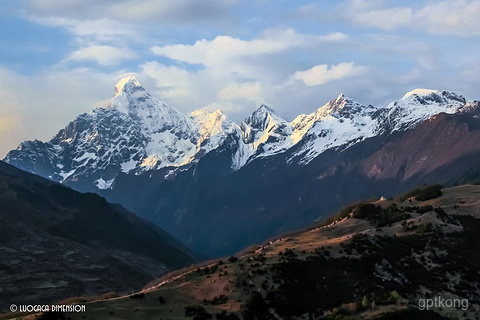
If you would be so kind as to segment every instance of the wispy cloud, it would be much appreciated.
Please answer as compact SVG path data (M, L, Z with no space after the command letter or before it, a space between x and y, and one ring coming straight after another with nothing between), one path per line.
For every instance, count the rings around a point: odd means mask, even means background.
M408 30L444 36L472 37L480 36L480 0L456 0L434 1L424 3L418 2L413 5L388 5L393 2L373 0L350 0L338 4L334 13L321 11L316 5L303 6L296 11L295 16L310 18L319 21L340 21L365 28L372 28L391 31L396 30Z
M257 56L285 51L294 48L298 49L308 47L317 46L321 44L345 42L348 38L345 34L338 32L322 36L316 36L300 34L290 28L276 28L264 31L260 36L249 41L229 36L219 36L214 39L209 41L204 39L197 41L192 45L179 44L162 46L153 46L151 49L154 54L185 62L192 64L201 64L207 66L214 66L230 63L248 56Z
M154 46L150 49L154 54L191 65L198 65L202 67L192 70L169 67L153 61L144 66L144 72L155 78L163 96L168 97L176 96L177 102L182 99L182 104L195 104L212 108L228 109L232 114L243 114L245 109L252 109L261 103L266 103L276 101L268 97L273 97L278 89L275 84L284 83L296 68L291 62L292 57L301 50L305 54L311 55L313 51L323 46L332 48L345 45L349 39L345 34L339 32L323 35L315 35L301 34L290 28L272 28L264 31L252 39L246 40L229 36L218 36L211 40L201 39L191 45L183 44L176 44L161 46ZM341 65L332 71L337 74L343 66Z
M355 76L360 75L366 72L368 68L364 66L357 66L352 62L344 62L337 65L328 66L327 64L317 65L310 69L303 71L298 71L293 74L290 79L290 82L298 80L302 81L305 85L310 86L316 86L324 84L331 81Z
M124 61L134 59L139 56L134 52L128 48L118 48L110 46L96 46L92 45L92 46L82 48L71 53L63 62L74 61L93 61L101 65L106 66L110 66L117 65Z

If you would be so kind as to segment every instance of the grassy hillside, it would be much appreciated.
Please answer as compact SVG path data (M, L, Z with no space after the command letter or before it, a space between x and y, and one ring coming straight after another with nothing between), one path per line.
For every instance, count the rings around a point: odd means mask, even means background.
M417 200L414 195L403 201L379 201L355 205L338 221L270 242L238 257L225 258L197 268L184 269L135 295L109 300L102 300L87 304L87 314L67 314L72 319L368 319L478 319L480 308L479 270L480 266L480 186L465 185L441 190L441 196L423 201ZM438 296L447 299L468 299L468 308L433 308L421 310L422 299L433 299Z

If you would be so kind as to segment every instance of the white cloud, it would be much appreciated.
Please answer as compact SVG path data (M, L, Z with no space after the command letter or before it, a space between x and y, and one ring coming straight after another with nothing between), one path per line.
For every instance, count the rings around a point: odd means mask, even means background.
M327 64L317 65L310 69L303 71L297 71L291 76L291 80L301 80L305 85L310 86L316 86L321 85L334 80L356 76L364 73L367 71L367 67L363 66L355 66L353 62L344 62L337 65L328 66Z
M391 7L385 7L385 2L366 0L351 0L338 6L337 10L338 14L348 21L359 26L377 28L385 30L410 29L416 31L423 31L431 34L459 36L463 37L480 36L480 1L476 0L449 0L430 3L422 6L412 7L403 6ZM302 11L300 14L308 14Z
M249 41L239 39L228 36L219 36L212 40L202 40L196 41L194 45L187 45L181 44L161 46L154 46L150 49L154 54L185 62L192 64L202 64L208 67L222 65L238 60L243 57L256 56L281 52L293 48L297 49L316 46L320 44L335 43L340 43L344 42L349 38L345 35L338 32L323 36L315 36L299 34L290 28L280 28L278 29L270 29L266 31L258 37Z
M196 75L185 70L172 66L166 66L155 61L150 61L141 65L141 73L154 81L154 88L159 98L169 101L167 102L177 101L178 104L185 105L191 105L194 101L202 98L197 96L191 83L195 81Z
M217 108L228 111L236 120L240 120L240 116L244 117L247 111L255 109L261 103L272 103L276 101L278 92L281 88L275 85L284 83L295 70L295 64L289 60L300 50L305 54L310 55L312 51L324 47L327 52L339 46L344 46L350 38L341 33L336 33L320 36L307 35L298 33L290 28L278 28L267 30L251 40L247 40L226 36L218 36L212 40L198 40L193 45L179 44L152 47L151 51L158 55L191 65L199 65L203 67L188 71L192 68L181 69L177 67L169 67L154 61L142 65L143 73L147 74L156 80L158 91L161 96L180 105L182 109L197 108L206 106L210 109Z
M65 61L92 61L96 62L101 65L106 66L111 66L116 65L122 62L127 60L131 60L137 58L137 54L127 48L122 48L122 49L109 46L95 46L91 46L82 48L71 53Z

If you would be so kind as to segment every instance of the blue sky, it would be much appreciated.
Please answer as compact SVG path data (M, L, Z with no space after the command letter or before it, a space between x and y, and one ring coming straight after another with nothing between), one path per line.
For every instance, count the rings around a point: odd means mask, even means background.
M108 103L115 84L122 76L133 72L151 94L186 113L200 108L221 109L233 120L240 121L261 104L266 104L288 120L299 114L312 112L341 93L362 103L384 106L416 87L456 91L469 99L479 99L480 71L480 1L389 1L367 0L325 1L292 1L188 0L166 1L144 0L2 0L0 6L0 156L27 139L48 139L77 115Z

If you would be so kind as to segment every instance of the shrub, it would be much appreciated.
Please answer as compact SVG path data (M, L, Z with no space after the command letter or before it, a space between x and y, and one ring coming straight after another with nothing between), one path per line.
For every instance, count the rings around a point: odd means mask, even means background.
M414 197L419 201L424 201L432 199L439 197L443 194L441 190L445 186L441 185L433 185L431 186L427 186L420 188L415 189L410 191L406 193L400 197L401 201L405 201L409 198Z
M353 210L353 217L367 220L368 221L377 228L380 228L388 225L392 223L401 221L410 218L410 214L404 212L397 208L395 204L393 204L388 207L384 209L378 206L368 203L359 205Z
M372 204L368 203L364 204L361 204L356 207L353 211L353 217L361 219L365 218L369 218L373 216L377 215L381 213L382 209L380 206L376 206Z
M441 189L444 188L442 185L434 185L432 186L428 186L424 188L416 195L416 199L419 201L424 201L432 199L437 198L443 195Z

